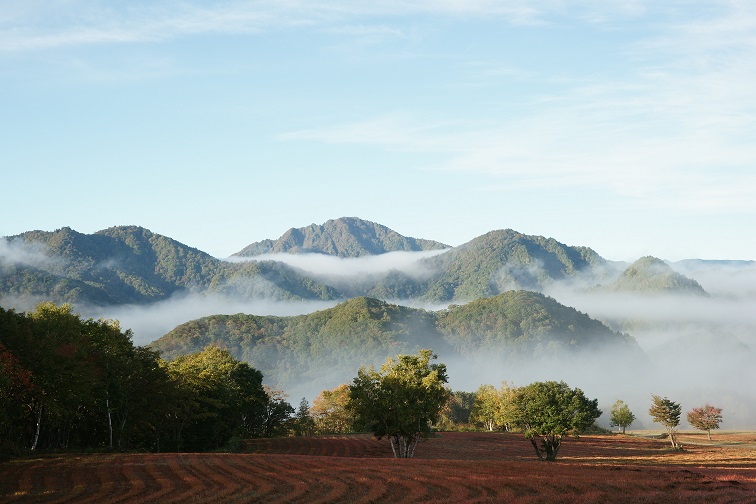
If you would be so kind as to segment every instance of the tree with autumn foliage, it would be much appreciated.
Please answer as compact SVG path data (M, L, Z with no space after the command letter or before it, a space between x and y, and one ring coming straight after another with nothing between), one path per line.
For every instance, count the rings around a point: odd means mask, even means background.
M350 395L349 385L343 384L331 390L324 390L313 400L313 404L310 409L310 413L315 423L315 432L319 434L336 434L353 432L354 415L347 407Z
M657 395L652 395L652 405L648 412L656 423L660 423L665 426L669 438L673 449L678 450L683 448L677 441L677 428L679 424L681 412L681 405L672 401L665 397L661 397Z
M722 409L712 406L707 403L703 406L691 410L687 412L687 419L690 425L699 430L707 431L708 439L711 440L711 430L719 429L722 419Z
M371 432L379 439L385 436L389 438L394 456L400 458L412 458L419 440L429 437L432 425L439 417L440 412L448 400L450 392L445 386L448 380L445 365L430 362L438 357L429 350L423 349L416 355L398 355L396 359L389 358L378 372L372 367L359 369L358 375L349 387L350 393L349 408L355 416L355 425Z

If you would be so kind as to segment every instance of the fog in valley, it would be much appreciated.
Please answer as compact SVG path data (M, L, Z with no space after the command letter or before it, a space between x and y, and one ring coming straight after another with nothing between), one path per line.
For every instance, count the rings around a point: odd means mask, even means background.
M653 393L682 404L681 428L688 428L684 412L708 402L723 409L723 429L756 429L756 393L751 386L756 380L756 265L752 262L714 262L687 261L671 264L675 270L698 281L711 296L641 295L592 290L576 282L551 284L543 292L558 301L603 322L613 329L631 335L642 349L642 355L623 355L607 350L541 358L527 357L507 362L488 353L460 356L446 349L433 348L447 366L451 389L474 391L482 384L500 386L503 380L518 387L539 380L563 380L573 387L581 387L589 398L597 398L604 413L599 423L608 428L610 406L618 399L625 401L638 418L630 429L661 429L660 425L652 423L647 413ZM233 288L226 293L186 293L150 304L101 307L74 305L75 310L85 317L118 319L123 329L132 328L134 344L147 345L182 323L209 315L238 313L283 316L305 314L331 307L341 301L286 301L265 299L261 290ZM355 289L382 276L399 273L417 279L427 279L434 274L423 260L446 251L394 252L371 257L343 259L317 254L276 254L243 259L282 261L339 290ZM355 362L349 367L315 370L304 384L297 384L284 389L295 407L303 396L311 402L320 391L351 381L360 364L380 364L383 358L370 362ZM9 247L0 239L0 261L4 264L27 264L41 268L50 259L38 250ZM447 308L448 303L387 299L391 303L434 311ZM25 311L33 309L30 299L19 300L7 295L0 300L0 306ZM516 277L518 272L507 266L506 276Z

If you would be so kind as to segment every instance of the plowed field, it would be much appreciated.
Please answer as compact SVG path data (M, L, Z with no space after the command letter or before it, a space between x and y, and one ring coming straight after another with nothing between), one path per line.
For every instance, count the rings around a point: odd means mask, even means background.
M415 460L393 460L388 441L377 441L368 436L344 436L251 440L245 454L125 454L57 455L0 462L0 502L186 503L203 502L294 502L307 503L348 502L459 502L678 503L756 503L756 434L718 434L710 444L704 436L682 436L685 452L672 453L664 440L625 436L589 436L565 440L557 463L537 462L531 444L517 434L479 433L444 433L418 446Z

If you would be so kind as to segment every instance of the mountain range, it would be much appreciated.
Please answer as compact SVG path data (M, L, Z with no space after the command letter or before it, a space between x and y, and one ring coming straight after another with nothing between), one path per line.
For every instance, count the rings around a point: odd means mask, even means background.
M565 245L551 238L527 235L508 229L491 231L457 247L449 247L436 241L405 237L381 225L354 218L341 218L303 228L289 230L279 239L252 243L228 260L215 258L204 252L138 226L113 227L91 234L83 234L67 227L50 232L32 231L0 239L0 302L28 309L41 300L100 306L152 303L182 293L215 293L252 299L295 300L343 300L362 295L388 300L411 299L427 302L465 302L515 289L543 291L556 282L568 282L577 286L602 285L623 290L632 284L638 289L653 288L653 282L642 283L642 277L668 275L649 267L640 268L636 273L622 272L621 265L605 260L589 247ZM297 268L279 259L282 255L307 254L345 258L358 258L402 251L424 251L409 268L395 268L351 278ZM674 281L666 288L690 290L695 282L675 272ZM256 256L276 252L277 256Z

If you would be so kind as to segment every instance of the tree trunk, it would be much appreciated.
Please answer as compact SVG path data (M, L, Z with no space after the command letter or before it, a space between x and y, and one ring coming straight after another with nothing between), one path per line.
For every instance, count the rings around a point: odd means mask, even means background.
M109 447L112 451L113 447L113 430L111 413L109 405L109 398L106 398L106 406L108 422L109 436Z
M534 437L533 439L532 437L531 442L535 450L537 456L540 461L542 461L544 460L540 450Z
M394 443L394 436L392 436L388 439L390 439L391 446L394 457L395 458L397 458L397 454L396 449ZM397 441L398 443L398 440Z
M708 440L711 440L711 431L709 430L707 430Z
M37 416L37 420L36 424L35 435L33 443L31 449L33 452L36 448L38 443L40 433L41 421L43 406L40 404Z

